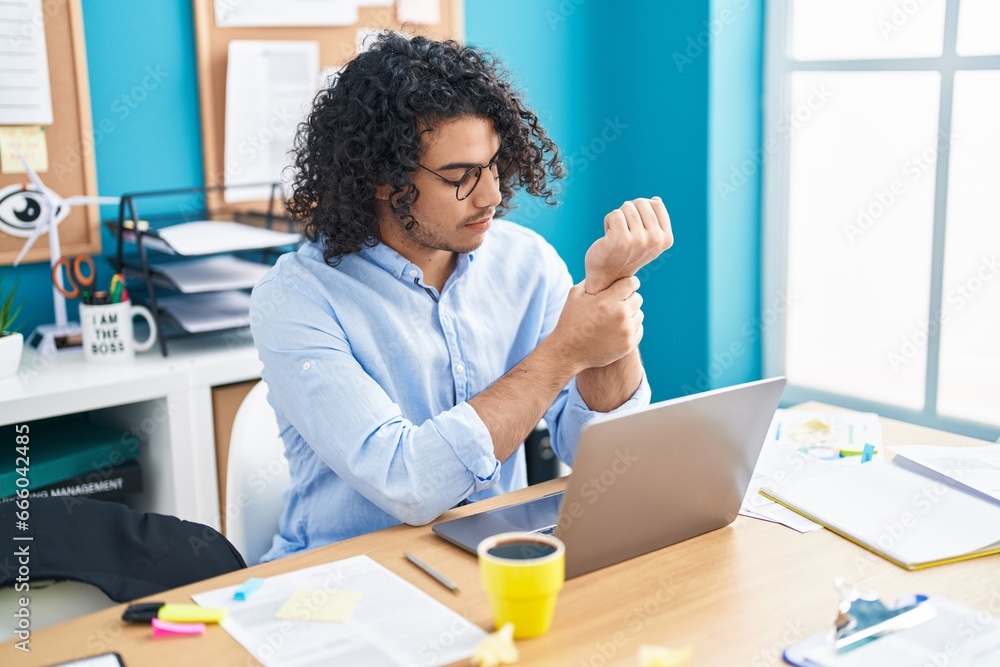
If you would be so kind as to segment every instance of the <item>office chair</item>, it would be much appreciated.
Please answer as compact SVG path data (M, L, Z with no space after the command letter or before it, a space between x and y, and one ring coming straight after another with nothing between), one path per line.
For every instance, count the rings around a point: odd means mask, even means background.
M290 484L288 462L284 455L284 445L279 435L275 413L267 401L268 386L262 380L246 395L237 412L232 429L227 466L225 502L226 521L225 536L240 551L249 566L258 563L262 555L270 549L284 505L283 494Z

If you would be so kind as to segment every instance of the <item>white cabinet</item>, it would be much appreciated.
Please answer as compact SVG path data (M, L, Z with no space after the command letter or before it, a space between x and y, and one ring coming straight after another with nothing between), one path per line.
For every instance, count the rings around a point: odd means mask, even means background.
M247 329L173 340L168 358L152 351L137 355L132 362L116 363L85 362L79 350L47 358L26 351L17 375L0 380L0 425L29 422L67 414L88 412L97 420L120 429L123 437L139 438L145 489L137 509L168 514L220 528L220 520L211 392L212 387L259 378L262 367Z

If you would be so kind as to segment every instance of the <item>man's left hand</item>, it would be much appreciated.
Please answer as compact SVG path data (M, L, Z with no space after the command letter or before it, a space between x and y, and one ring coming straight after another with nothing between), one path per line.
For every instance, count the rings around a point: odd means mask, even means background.
M605 235L592 244L585 257L586 278L585 290L589 295L602 291L621 278L635 275L642 268L672 246L673 238L669 215L664 204L658 196L651 199L639 198L627 202L604 217Z

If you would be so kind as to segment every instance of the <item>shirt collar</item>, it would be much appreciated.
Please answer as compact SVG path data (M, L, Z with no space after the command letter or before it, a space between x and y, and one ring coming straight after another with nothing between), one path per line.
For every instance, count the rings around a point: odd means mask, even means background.
M411 282L416 278L422 276L421 269L394 250L385 244L380 242L371 247L363 247L358 254L362 257L378 266L396 278ZM467 270L468 264L474 260L475 251L459 254L455 272L460 274Z

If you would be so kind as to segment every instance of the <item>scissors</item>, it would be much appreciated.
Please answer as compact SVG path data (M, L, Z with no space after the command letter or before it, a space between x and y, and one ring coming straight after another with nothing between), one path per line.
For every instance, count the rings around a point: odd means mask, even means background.
M71 263L69 259L65 257L60 258L52 267L52 281L57 290L65 297L71 299L87 295L91 292L96 280L96 268L92 257L84 254L74 258ZM63 287L60 278L60 268L65 269L67 287ZM89 267L87 272L82 271L84 266Z

